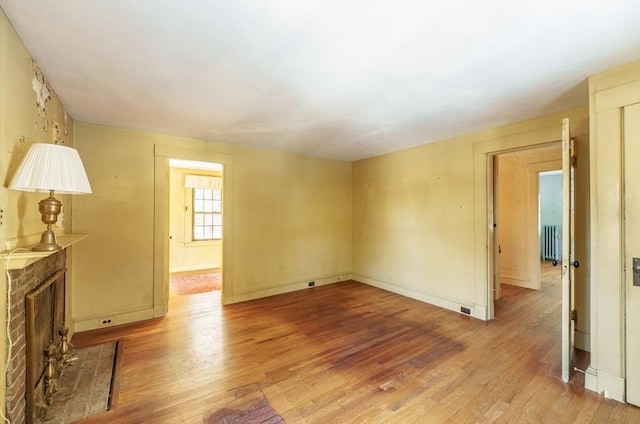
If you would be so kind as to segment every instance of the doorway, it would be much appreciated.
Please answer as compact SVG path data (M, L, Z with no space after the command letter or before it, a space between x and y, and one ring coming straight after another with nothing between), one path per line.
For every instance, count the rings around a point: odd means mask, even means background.
M562 151L558 142L540 147L496 154L493 159L494 163L494 237L497 247L494 258L494 301L502 298L502 285L508 285L537 290L542 288L541 267L541 239L543 239L540 210L541 201L540 192L540 173L561 170ZM562 202L559 207L562 213Z
M222 195L223 212L222 227L222 266L224 273L220 295L222 304L233 303L233 268L232 264L233 240L233 227L232 223L233 211L233 192L233 156L217 152L207 146L200 149L196 149L156 144L154 150L154 247L153 251L154 273L153 281L154 291L153 299L154 309L154 317L161 317L166 315L168 311L169 293L169 244L170 240L169 209L170 201L169 178L170 169L169 164L169 159L174 158L197 162L208 162L222 165L224 177L222 181L223 188Z
M574 217L574 191L572 182L569 199L565 198L568 181L573 181L574 169L578 159L572 146L570 154L564 153L574 141L564 135L568 120L563 121L563 141L560 147L558 142L536 147L511 151L493 152L488 155L492 171L489 195L489 215L492 219L494 231L490 232L491 244L495 246L489 264L492 269L491 276L495 294L491 299L490 309L494 310L494 316L498 318L506 300L500 300L502 283L534 290L535 296L552 296L562 319L562 378L567 383L571 377L570 364L575 365L574 370L585 369L589 361L588 344L578 340L581 329L576 326L577 312L574 305L585 302L575 302L576 296L580 300L588 297L588 288L580 278L575 286L565 280L570 271L572 280L574 269L578 273L579 263L575 255L573 231L568 239L571 245L569 260L556 268L549 263L558 263L560 257L565 257L567 253L558 254L561 239L551 231L551 248L549 252L543 252L541 244L545 236L543 219L540 210L540 174L566 167L572 171L564 171L562 175L571 175L570 180L561 176L559 180L563 183L562 198L559 208L563 221L561 229L574 228L566 223L567 216ZM518 259L514 264L503 260L510 258L503 255L505 249ZM501 184L517 192L516 199L509 198L508 190L502 190ZM510 168L517 169L515 173L504 175ZM588 308L583 308L580 313L588 315ZM514 216L520 228L509 219ZM570 251L564 242L561 250ZM584 209L578 209L582 219ZM509 212L501 214L501 209ZM550 262L541 262L546 258ZM587 322L578 318L578 322Z
M542 227L540 173L562 169L562 148L560 143L556 142L547 145L496 153L493 157L493 180L494 242L497 247L494 251L494 289L493 308L496 319L500 319L502 315L508 316L511 306L521 303L524 298L529 302L545 306L536 316L522 316L523 320L528 321L551 317L556 315L560 318L563 305L561 267L554 267L549 260L545 262L541 251ZM558 319L558 325L549 335L553 343L556 359L561 359L562 328ZM558 206L562 215L562 201Z
M222 195L223 165L216 163L175 159L169 159L169 297L197 295L202 293L221 292L223 272L222 265Z

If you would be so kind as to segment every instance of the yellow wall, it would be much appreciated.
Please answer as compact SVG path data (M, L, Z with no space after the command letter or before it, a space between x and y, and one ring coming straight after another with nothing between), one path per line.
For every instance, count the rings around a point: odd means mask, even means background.
M463 140L451 140L356 162L353 165L353 271L354 279L450 308L450 301L471 307L474 303L474 287L467 266L473 264L473 189L473 159L471 145Z
M93 234L74 253L75 273L74 308L73 315L77 330L96 328L103 317L115 324L156 316L158 290L154 293L154 212L154 153L162 146L226 155L233 160L232 172L224 172L225 181L230 182L234 192L225 191L225 226L224 243L233 245L228 257L223 258L225 300L232 302L304 288L309 280L319 284L337 281L351 271L351 163L260 150L81 123L76 123L76 145L85 163L95 194L77 198L74 219L74 230Z
M487 203L489 170L488 161L491 154L558 141L561 137L562 118L569 117L572 121L572 132L582 150L588 148L588 109L584 107L574 110L369 159L353 162L353 273L356 280L364 282L457 311L463 306L469 308L473 316L483 319L492 317L488 283L489 268L488 263L489 227ZM584 250L588 242L588 165L587 176L578 182L580 213L581 238L575 242ZM587 272L579 276L587 287Z
M41 193L26 193L6 189L17 167L31 145L35 142L51 143L57 141L73 147L73 120L68 116L62 104L53 90L48 84L2 10L0 10L0 173L2 180L0 191L0 252L35 243L45 229L38 211L38 202L48 196ZM36 93L33 88L34 77L44 83L50 93L50 98L45 101L43 109L36 107ZM7 294L6 263L3 258L0 262L0 310L5 311ZM63 222L64 228L68 233L71 229L72 196L56 195L63 202L65 215ZM0 321L0 363L4 364L6 360L6 315L1 313ZM3 374L0 384L0 408L5 409L5 383ZM67 286L71 290L71 276L69 272ZM64 229L54 229L62 233Z
M216 172L200 170L192 170L180 168L170 168L170 175L170 244L169 272L178 272L214 268L220 268L222 264L222 240L216 240L192 242L192 220L187 216L192 214L192 189L185 188L185 176L189 174L221 176L221 172Z

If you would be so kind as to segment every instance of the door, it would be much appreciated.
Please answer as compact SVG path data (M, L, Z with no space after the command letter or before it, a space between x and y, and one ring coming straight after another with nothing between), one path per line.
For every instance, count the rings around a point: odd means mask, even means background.
M634 285L634 274L639 274L636 278L640 280L640 189L638 185L640 181L640 167L638 163L640 159L640 103L624 107L624 127L623 131L624 143L624 185L625 265L626 308L626 394L627 402L640 406L640 364L638 360L640 356L640 285ZM639 259L634 263L634 257Z
M574 183L574 171L573 167L575 154L573 141L570 134L570 125L569 118L564 118L562 128L562 170L563 174L562 183L563 212L562 245L562 380L567 383L570 377L571 359L571 352L573 345L574 323L572 319L574 292L573 282L574 278L574 265L579 266L574 257Z
M499 162L497 156L493 156L493 175L489 176L493 179L493 202L490 202L493 206L490 212L491 216L490 219L493 224L491 229L489 230L493 232L493 246L494 250L493 255L493 289L494 291L493 298L494 302L501 298L501 282L500 277L501 273L500 266L500 260L501 248L499 244L499 231L498 218L499 192L498 188Z

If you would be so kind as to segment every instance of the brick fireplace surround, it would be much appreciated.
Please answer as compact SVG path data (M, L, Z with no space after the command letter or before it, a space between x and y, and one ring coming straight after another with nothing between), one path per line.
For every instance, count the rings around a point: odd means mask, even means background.
M26 295L58 270L64 268L66 263L66 248L51 255L40 259L24 268L9 271L12 283L11 291L9 297L11 304L11 318L9 323L10 333L13 343L10 355L10 363L7 373L7 383L6 404L7 416L13 424L27 424L26 383L26 367L27 363L26 352L26 304L25 299Z

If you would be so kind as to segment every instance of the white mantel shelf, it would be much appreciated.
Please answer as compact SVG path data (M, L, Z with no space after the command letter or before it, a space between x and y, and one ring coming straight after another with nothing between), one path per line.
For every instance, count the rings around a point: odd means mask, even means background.
M0 253L0 260L4 261L9 270L23 269L41 259L54 254L58 251L51 251L39 252L30 250L34 246L27 246L22 249L13 252L9 251L4 251ZM87 237L90 234L60 234L55 237L64 250L65 249L75 243ZM6 262L10 254L8 265Z

